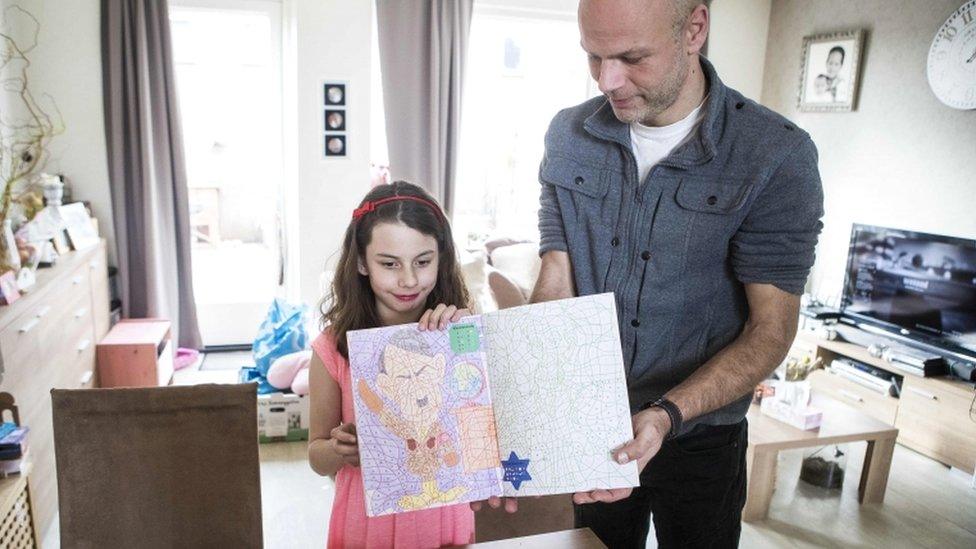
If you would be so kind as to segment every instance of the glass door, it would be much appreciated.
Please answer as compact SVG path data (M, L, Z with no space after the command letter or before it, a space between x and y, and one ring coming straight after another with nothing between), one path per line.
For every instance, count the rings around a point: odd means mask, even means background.
M251 344L271 300L282 291L282 226L281 213L283 189L282 132L281 3L256 0L171 0L170 21L186 155L192 238L193 283L202 338L206 348Z

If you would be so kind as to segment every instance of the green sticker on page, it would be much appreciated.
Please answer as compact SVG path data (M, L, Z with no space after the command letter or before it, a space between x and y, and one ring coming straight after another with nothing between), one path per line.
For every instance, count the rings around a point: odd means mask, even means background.
M451 327L449 331L450 343L452 351L457 354L475 352L480 349L480 343L478 329L476 325L472 324L458 324Z

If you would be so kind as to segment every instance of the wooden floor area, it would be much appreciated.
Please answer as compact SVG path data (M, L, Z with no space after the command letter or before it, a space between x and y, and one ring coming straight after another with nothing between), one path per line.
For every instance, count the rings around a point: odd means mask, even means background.
M798 481L802 451L781 452L777 484L767 521L743 525L741 546L745 548L788 547L880 547L887 549L907 547L976 548L976 490L971 487L971 478L901 446L896 446L885 504L862 506L857 503L856 492L865 443L848 444L847 478L842 491L829 491L809 486ZM333 495L332 480L316 476L306 464L304 443L279 443L260 445L265 538L267 548L324 548ZM652 533L647 547L655 547Z

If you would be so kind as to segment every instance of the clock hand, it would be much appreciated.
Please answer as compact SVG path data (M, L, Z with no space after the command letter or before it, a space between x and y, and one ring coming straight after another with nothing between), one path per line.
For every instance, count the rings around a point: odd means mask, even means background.
M969 63L974 62L972 61L976 60L976 50L975 48L973 53L966 62Z

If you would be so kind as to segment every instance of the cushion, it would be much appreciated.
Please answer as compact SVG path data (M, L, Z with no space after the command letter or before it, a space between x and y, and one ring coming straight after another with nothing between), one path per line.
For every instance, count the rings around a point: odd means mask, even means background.
M510 279L502 273L492 268L488 275L488 283L491 293L499 310L522 305L527 304L527 299L520 288Z
M503 273L520 288L524 296L530 296L538 276L541 265L541 260L538 255L539 247L538 243L532 242L527 242L504 246L500 246L491 251L491 263L494 268Z

